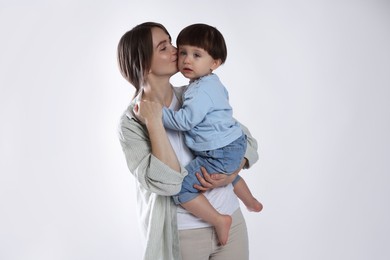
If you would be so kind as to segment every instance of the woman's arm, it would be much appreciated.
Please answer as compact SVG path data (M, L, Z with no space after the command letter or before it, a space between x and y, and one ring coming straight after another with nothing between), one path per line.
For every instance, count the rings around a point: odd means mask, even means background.
M248 128L244 125L240 123L242 129L247 138L247 149L245 154L244 157L246 160L246 162L243 168L243 169L247 169L251 167L253 164L257 162L259 158L258 151L258 145L257 140L253 137Z
M224 186L232 182L242 169L250 168L253 164L257 162L259 157L257 151L258 147L256 139L252 136L248 128L244 125L240 124L243 131L247 137L247 149L243 160L239 168L235 172L230 175L215 173L209 174L203 167L201 170L203 174L197 173L197 177L202 186L198 185L193 186L200 191L205 191L214 188Z
M196 175L201 185L199 185L195 184L194 187L200 191L206 191L210 189L218 187L225 186L231 183L232 183L243 167L247 162L248 161L244 158L240 166L236 171L229 175L225 174L216 173L210 174L207 172L205 168L201 167L201 170L202 174L196 173Z
M159 195L170 196L176 194L180 191L183 178L187 175L187 171L183 167L178 164L177 159L175 155L168 139L164 128L159 123L148 122L148 127L137 120L133 114L133 109L131 106L126 114L122 116L119 129L119 138L126 160L130 172L134 175L138 182L143 188ZM170 144L167 147L166 142ZM138 108L142 109L142 105Z
M174 170L179 171L180 169L180 164L174 151L169 140L164 127L162 120L162 104L152 101L144 100L140 100L138 104L134 107L134 112L138 119L140 119L145 125L148 131L151 144L151 153L164 163L170 167Z

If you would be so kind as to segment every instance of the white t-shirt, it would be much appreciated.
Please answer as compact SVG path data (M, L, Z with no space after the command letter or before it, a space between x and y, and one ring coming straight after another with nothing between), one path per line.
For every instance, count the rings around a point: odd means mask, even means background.
M232 215L239 207L239 203L238 199L233 190L232 184L222 187L212 189L203 193L209 201L214 208L219 212L223 214L227 214ZM167 129L167 134L173 148L178 158L179 162L183 165L187 165L194 157L184 142L184 137L182 132ZM177 206L177 214L178 228L179 230L199 228L207 227L212 226L201 219L196 217L180 206ZM173 97L172 102L169 109L178 110L179 108L179 104L177 99L174 94Z

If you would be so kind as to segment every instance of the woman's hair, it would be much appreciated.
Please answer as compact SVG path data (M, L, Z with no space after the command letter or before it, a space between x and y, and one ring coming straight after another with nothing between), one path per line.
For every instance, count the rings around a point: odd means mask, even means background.
M151 65L153 54L153 49L152 28L158 27L162 29L169 37L171 40L171 37L166 28L161 24L153 22L146 22L136 26L121 37L117 49L117 58L120 71L123 77L133 85L136 89L136 96L139 92L142 85L145 84L146 76L151 67Z
M177 47L181 45L189 45L201 48L208 52L214 59L220 59L222 64L226 61L227 55L227 49L225 41L223 35L214 27L210 26L206 24L193 24L184 28L179 34L176 41Z

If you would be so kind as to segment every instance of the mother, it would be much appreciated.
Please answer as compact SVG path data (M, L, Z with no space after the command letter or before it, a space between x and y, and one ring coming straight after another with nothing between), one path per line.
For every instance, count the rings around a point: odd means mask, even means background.
M136 26L122 36L118 45L118 63L122 76L135 87L136 92L129 106L121 118L119 129L120 142L124 152L129 170L136 177L137 203L137 208L141 223L141 229L146 240L146 245L143 260L174 260L237 259L244 260L249 258L248 241L246 225L240 209L238 200L234 193L231 183L238 172L229 176L218 174L209 175L205 170L199 178L203 186L197 186L198 189L205 191L205 195L212 205L222 213L232 215L233 221L229 236L229 242L224 246L219 246L213 227L192 215L174 204L170 196L177 194L180 190L182 181L187 173L184 167L193 157L184 143L182 133L165 129L162 122L161 105L177 109L181 106L181 97L184 87L173 88L169 80L177 71L177 55L176 48L172 46L170 34L162 24L148 22ZM242 166L246 168L258 160L256 141L251 136L247 129L242 126L248 137L248 147Z

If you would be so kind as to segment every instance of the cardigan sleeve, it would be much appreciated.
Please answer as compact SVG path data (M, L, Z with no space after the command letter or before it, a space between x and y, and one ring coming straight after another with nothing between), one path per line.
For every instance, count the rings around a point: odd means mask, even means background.
M151 192L164 196L171 196L176 194L180 191L183 179L187 174L187 172L183 166L181 166L180 172L175 171L163 163L151 153L151 147L146 128L138 122L135 119L124 114L120 120L119 129L119 138L126 160L128 168L143 188Z
M248 163L248 164L244 166L244 169L250 168L253 164L257 162L259 158L258 151L258 144L256 140L251 134L248 128L242 124L240 122L241 127L243 131L247 137L247 149L244 157L247 159Z

